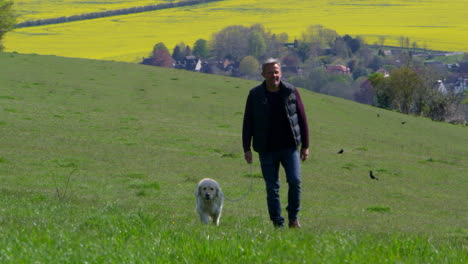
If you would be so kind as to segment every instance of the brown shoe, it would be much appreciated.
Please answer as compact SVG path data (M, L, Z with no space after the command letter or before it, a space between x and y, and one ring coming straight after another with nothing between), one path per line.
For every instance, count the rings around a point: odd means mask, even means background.
M293 220L289 222L289 228L301 228L300 222L297 220Z

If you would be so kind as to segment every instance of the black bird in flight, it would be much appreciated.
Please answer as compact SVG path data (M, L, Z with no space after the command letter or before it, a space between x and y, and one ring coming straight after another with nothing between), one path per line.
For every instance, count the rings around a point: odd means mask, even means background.
M406 124L406 121L402 121L404 122L401 122L401 124Z
M337 154L341 154L345 151L342 149L341 150L337 152Z
M369 175L371 179L376 180L378 181L379 179L375 176L374 176L372 171L369 171Z

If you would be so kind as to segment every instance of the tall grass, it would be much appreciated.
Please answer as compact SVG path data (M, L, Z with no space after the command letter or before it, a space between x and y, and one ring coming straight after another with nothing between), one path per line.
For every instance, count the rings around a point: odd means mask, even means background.
M23 208L15 214L8 214L9 219L17 215L22 221L3 223L15 228L8 228L1 236L2 249L0 256L1 263L175 263L203 263L207 262L226 263L395 263L466 263L467 257L459 239L449 240L442 243L429 237L407 234L376 234L334 231L306 231L272 230L261 225L256 221L241 220L236 226L216 228L212 226L201 226L191 220L182 223L165 221L162 217L151 213L140 211L129 213L111 204L101 208L83 210L67 203L60 203L56 201L44 200L39 202L23 201L32 205L28 208Z
M59 263L68 262L110 263L121 262L156 263L196 263L201 261L270 263L382 263L386 262L425 263L465 263L467 259L467 220L466 180L467 156L466 127L434 122L423 118L408 116L336 98L301 90L311 127L311 159L303 164L303 201L300 216L303 230L274 230L267 216L264 186L260 175L258 162L254 162L252 174L242 158L240 131L243 107L248 90L257 83L251 81L124 63L8 53L0 53L0 233L0 261L7 263ZM220 227L201 226L195 211L194 189L198 181L205 177L215 178L221 185L225 194L232 199L243 195L253 179L253 191L244 199L234 203L226 202ZM282 175L281 201L286 205L286 184ZM367 175L371 169L381 181L371 181ZM344 154L336 154L343 147Z

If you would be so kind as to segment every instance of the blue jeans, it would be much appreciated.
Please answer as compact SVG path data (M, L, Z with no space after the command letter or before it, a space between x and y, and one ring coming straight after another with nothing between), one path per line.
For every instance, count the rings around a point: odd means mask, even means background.
M288 217L290 221L296 220L300 207L301 185L300 160L298 151L295 147L273 152L263 152L259 153L259 157L263 176L266 184L267 200L269 215L275 226L284 226L284 219L281 215L281 206L279 194L280 185L279 176L279 166L282 165L285 171L287 182L289 186L288 195L288 205L286 209L288 212Z

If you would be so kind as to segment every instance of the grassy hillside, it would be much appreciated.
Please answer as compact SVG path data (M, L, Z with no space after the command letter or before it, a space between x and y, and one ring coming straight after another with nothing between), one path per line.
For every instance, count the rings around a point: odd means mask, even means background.
M466 20L467 6L464 0L436 1L406 1L398 0L386 1L380 0L352 1L313 1L291 0L287 1L265 0L227 0L196 6L179 8L114 17L54 25L18 29L6 35L5 44L7 51L11 51L97 59L105 59L134 62L149 54L156 43L163 42L171 49L182 41L191 46L199 38L210 39L212 34L227 26L239 24L249 26L256 23L260 23L277 34L284 32L288 33L291 41L302 38L302 33L311 25L319 24L337 31L339 34L362 35L371 45L381 36L385 37L385 44L399 46L400 36L409 37L411 42L416 41L420 47L425 46L430 49L456 51L468 51L468 24ZM69 9L62 7L67 14Z
M253 174L242 158L240 134L244 103L248 90L257 83L244 80L124 63L8 53L0 53L0 231L0 261L6 263L30 262L151 263L194 263L204 260L229 263L235 258L244 263L308 263L316 261L328 263L369 263L398 262L467 263L468 202L466 198L468 157L467 128L400 114L336 98L301 90L311 128L311 159L303 164L303 208L300 215L304 228L298 232L275 232L267 216L264 187L257 160L253 166ZM198 181L205 177L215 178L221 185L226 196L236 198L244 194L252 178L254 190L244 199L235 203L226 201L220 228L201 226L195 211L194 189ZM286 205L286 184L282 178L282 201ZM371 181L367 175L372 169L381 181ZM344 155L336 154L343 147Z

